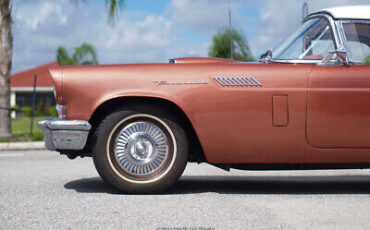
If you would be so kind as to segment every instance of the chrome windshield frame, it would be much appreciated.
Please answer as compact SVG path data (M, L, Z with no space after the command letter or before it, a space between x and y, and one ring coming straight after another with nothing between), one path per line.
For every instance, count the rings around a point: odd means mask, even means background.
M330 15L322 13L317 13L319 14L315 14L311 15L304 19L303 23L314 18L325 18L329 23L334 40L334 45L336 49L344 45L344 39L341 35L338 30L339 26L339 21L335 21ZM302 64L317 64L321 62L323 60L314 60L294 59L277 59L271 58L270 60L269 58L269 62L285 63Z

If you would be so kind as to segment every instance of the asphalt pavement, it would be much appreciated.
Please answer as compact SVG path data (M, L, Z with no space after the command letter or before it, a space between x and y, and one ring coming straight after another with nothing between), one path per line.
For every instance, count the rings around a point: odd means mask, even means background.
M122 195L101 180L97 174L90 158L71 160L52 152L42 151L17 151L7 152L1 151L0 156L0 229L148 229L308 229L370 229L370 170L286 171L255 172L234 170L227 172L206 164L189 164L179 182L164 195Z

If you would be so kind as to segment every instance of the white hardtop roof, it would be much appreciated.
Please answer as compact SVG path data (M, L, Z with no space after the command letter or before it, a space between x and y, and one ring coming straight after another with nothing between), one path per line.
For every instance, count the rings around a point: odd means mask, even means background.
M344 6L336 7L320 10L311 14L312 15L314 15L320 13L325 13L330 14L333 18L338 19L359 19L370 20L370 5L352 5L350 6Z

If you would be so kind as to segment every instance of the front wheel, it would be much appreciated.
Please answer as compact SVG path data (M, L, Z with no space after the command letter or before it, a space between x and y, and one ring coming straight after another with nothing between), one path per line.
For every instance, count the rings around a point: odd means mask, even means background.
M186 166L188 153L188 144L186 135L183 129L179 124L174 116L164 110L159 110L148 106L133 106L129 108L118 110L107 116L100 124L96 132L96 141L93 151L93 158L95 166L98 172L103 179L124 193L159 193L164 191L176 182L181 175Z

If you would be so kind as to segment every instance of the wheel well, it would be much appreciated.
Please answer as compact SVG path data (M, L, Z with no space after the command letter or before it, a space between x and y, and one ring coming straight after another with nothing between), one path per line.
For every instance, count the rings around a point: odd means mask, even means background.
M200 143L197 135L190 121L182 109L172 102L165 99L148 97L120 97L105 102L96 109L91 117L89 121L92 126L88 139L87 144L85 148L87 152L91 152L91 148L93 144L94 134L96 129L101 121L112 111L120 107L131 104L149 103L157 106L167 110L175 115L179 120L180 124L184 129L189 139L189 161L197 161L198 163L206 161L205 155Z

